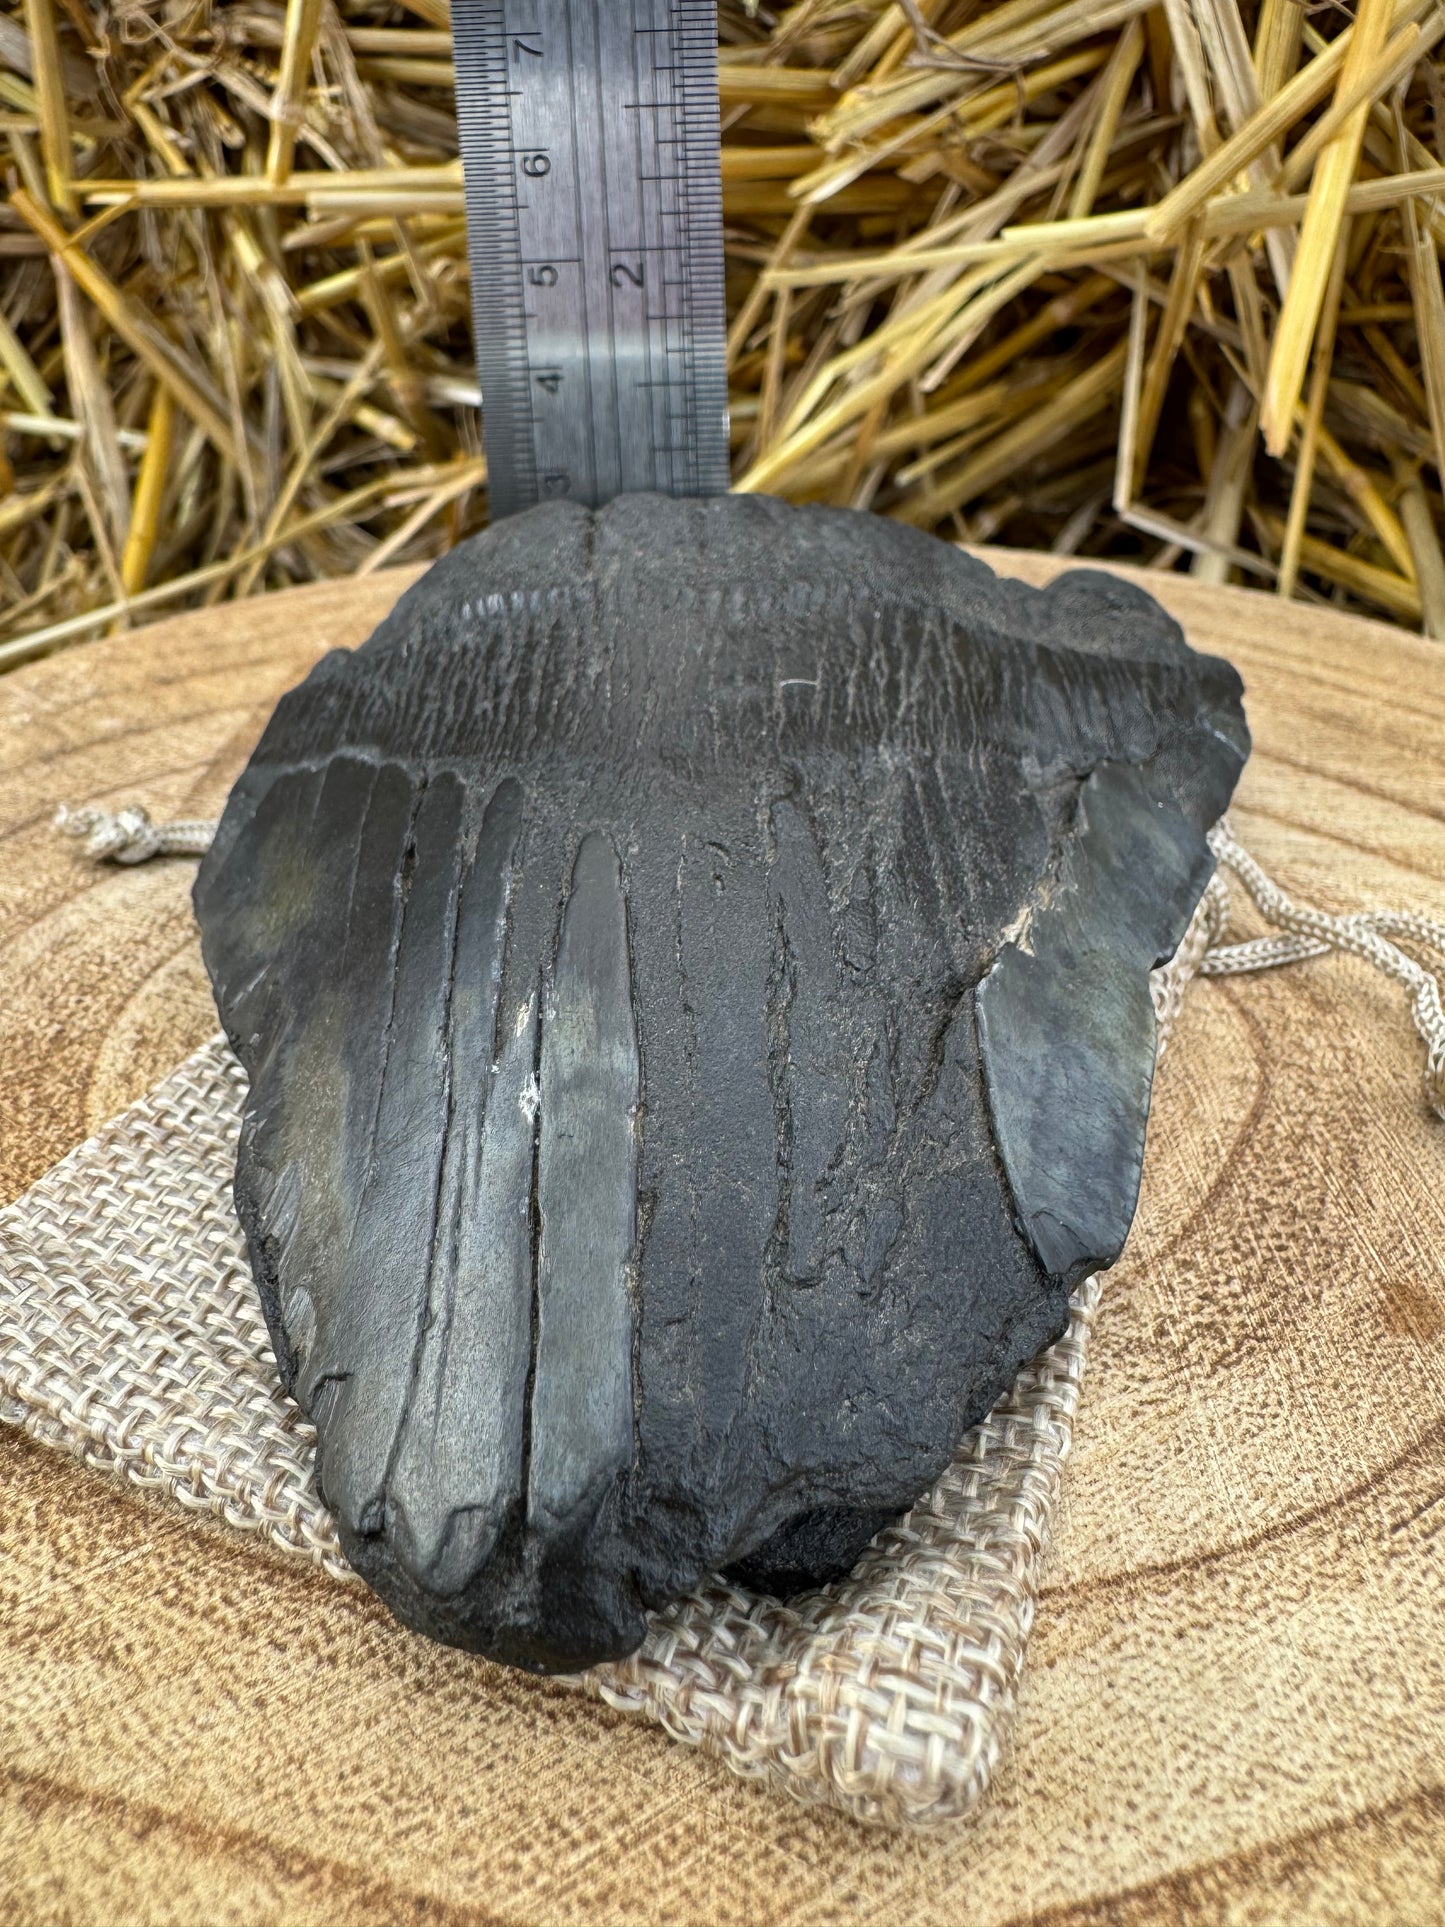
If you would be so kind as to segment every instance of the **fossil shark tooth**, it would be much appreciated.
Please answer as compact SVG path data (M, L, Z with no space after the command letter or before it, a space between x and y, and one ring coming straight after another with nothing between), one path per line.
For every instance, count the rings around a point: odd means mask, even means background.
M1073 1282L1119 1255L1136 1200L1155 1046L1147 972L1175 948L1211 872L1204 832L1225 806L1249 749L1235 672L1188 649L1174 622L1139 588L1084 570L1034 592L922 533L866 516L747 497L687 502L637 495L595 511L548 504L463 544L417 583L359 651L330 655L281 703L233 794L195 890L205 953L223 1022L250 1078L235 1194L283 1379L317 1425L320 1481L351 1561L409 1625L533 1669L571 1669L636 1647L646 1614L718 1568L784 1592L846 1570L878 1526L917 1498L1034 1351L1061 1331Z

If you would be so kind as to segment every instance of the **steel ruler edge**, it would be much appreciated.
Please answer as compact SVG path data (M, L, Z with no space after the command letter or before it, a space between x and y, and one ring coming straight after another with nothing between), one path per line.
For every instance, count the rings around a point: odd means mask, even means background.
M715 0L452 0L458 125L463 162L474 325L492 520L558 497L596 506L624 492L652 490L673 495L715 495L729 487L726 353Z

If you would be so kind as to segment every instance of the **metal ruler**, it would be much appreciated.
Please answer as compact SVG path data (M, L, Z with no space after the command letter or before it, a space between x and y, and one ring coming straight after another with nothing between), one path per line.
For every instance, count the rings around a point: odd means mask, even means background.
M715 0L452 0L458 120L464 168L476 346L493 519L557 497L595 505L634 489L692 496L724 492L729 482Z

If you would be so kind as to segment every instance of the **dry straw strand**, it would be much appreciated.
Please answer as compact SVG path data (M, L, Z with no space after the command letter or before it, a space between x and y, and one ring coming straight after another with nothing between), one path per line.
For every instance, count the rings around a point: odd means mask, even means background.
M720 88L734 484L802 500L855 504L937 533L1202 571L1437 629L1445 498L1445 159L1442 0L1361 0L1314 11L1287 0L719 0ZM446 0L0 0L0 664L14 664L149 612L434 557L487 520Z
M1271 455L1280 455L1286 446L1345 211L1347 192L1358 162L1369 106L1368 88L1388 31L1391 0L1360 0L1350 46L1341 65L1337 101L1343 110L1338 133L1323 148L1315 174L1292 275L1273 344L1260 423Z

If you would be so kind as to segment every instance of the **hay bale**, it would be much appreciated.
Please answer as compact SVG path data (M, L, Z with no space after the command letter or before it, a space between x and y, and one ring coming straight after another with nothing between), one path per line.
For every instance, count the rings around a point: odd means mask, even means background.
M1151 562L1357 608L1444 636L1445 308L1438 253L1445 240L1445 89L1434 53L1445 26L1439 0L1358 0L1357 14L1282 0L804 0L787 8L727 0L719 8L735 481L795 499L857 504L952 537ZM148 613L436 555L486 520L446 0L238 0L14 0L0 15L0 117L6 173L0 243L0 667Z

